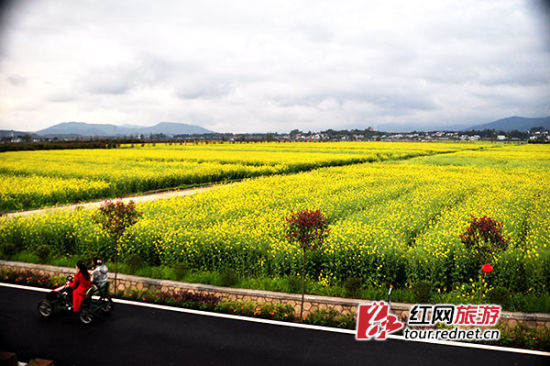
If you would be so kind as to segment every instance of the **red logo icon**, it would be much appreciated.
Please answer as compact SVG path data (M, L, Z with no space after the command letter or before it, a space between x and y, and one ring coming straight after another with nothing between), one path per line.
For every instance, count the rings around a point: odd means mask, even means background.
M358 309L356 335L356 340L369 340L373 338L377 340L385 340L387 335L397 331L404 327L404 324L399 321L397 317L389 312L389 304L383 301L382 301L365 304L360 304Z

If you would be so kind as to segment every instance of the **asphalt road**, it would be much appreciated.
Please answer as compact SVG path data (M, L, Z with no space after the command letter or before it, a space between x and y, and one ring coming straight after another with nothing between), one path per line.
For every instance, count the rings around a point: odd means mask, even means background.
M257 323L117 304L112 315L89 326L82 325L75 314L61 314L50 320L42 320L35 309L38 302L45 293L0 287L0 350L15 351L21 361L36 357L54 360L56 365L265 365L467 365L548 365L549 357L393 340L356 342L353 335Z

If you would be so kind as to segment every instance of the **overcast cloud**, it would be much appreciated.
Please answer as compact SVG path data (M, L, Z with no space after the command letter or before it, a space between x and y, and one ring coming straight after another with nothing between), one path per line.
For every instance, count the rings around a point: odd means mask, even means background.
M550 72L549 21L540 2L515 0L399 1L209 1L164 1L20 0L4 14L0 40L0 128L35 131L59 122L74 121L152 126L161 121L192 123L220 132L287 132L295 128L310 130L377 127L386 123L422 126L439 126L485 122L514 115L533 117L550 115Z

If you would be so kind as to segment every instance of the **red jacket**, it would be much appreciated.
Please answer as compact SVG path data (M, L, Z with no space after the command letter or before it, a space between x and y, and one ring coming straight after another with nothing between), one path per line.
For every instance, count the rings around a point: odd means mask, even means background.
M83 274L79 271L75 276L73 280L69 285L74 289L74 293L84 296L85 296L89 288L93 287L92 286L90 279L86 279Z
M79 271L75 276L73 280L69 285L73 288L73 311L75 312L79 311L81 306L83 302L88 289L92 287L92 283L91 283L90 279L86 279L83 274Z

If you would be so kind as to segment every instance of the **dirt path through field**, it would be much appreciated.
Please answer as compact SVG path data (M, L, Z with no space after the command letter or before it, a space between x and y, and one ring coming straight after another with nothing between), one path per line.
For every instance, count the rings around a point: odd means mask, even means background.
M193 195L201 192L226 186L230 184L218 184L209 186L194 188L173 191L169 191L142 195L131 196L120 198L123 202L133 201L136 203L162 199L167 199L175 197ZM4 217L27 216L51 212L61 210L73 210L79 207L86 208L96 208L103 204L108 199L98 200L99 201L85 202L60 206L31 210L7 213L3 215ZM118 200L117 198L113 198L110 200Z

